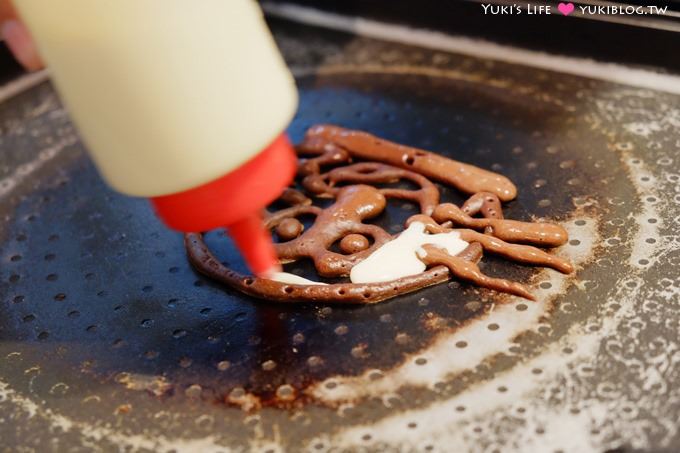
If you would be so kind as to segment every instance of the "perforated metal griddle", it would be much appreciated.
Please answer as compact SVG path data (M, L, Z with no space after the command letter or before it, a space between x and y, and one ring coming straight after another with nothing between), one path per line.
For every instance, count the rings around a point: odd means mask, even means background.
M580 264L576 279L484 257L484 272L532 282L540 302L499 298L495 293L456 283L444 284L373 306L348 308L313 305L283 306L250 299L203 278L188 266L180 235L164 230L145 202L116 195L102 184L49 84L40 85L0 105L0 297L0 444L5 451L380 451L454 451L678 449L679 382L678 248L680 97L287 24L274 21L274 33L298 79L302 103L289 132L298 141L309 125L322 121L365 130L395 141L424 148L507 174L520 188L519 198L506 206L506 217L518 219L544 218L562 222L570 230L571 242L558 252ZM206 239L223 261L241 270L243 265L227 238L213 231ZM415 208L396 202L378 222L396 230ZM462 195L443 187L443 199L460 203ZM289 270L306 274L310 267L292 265Z

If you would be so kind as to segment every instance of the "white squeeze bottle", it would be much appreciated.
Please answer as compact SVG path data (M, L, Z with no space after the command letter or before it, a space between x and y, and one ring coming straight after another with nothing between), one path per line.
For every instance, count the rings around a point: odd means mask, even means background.
M294 177L296 159L284 132L297 107L297 94L293 80L263 20L262 13L253 0L13 0L31 32L55 84L101 174L112 187L128 195L150 197L158 214L169 227L191 233L226 226L253 272L263 275L277 266L270 235L263 228L259 212L278 196Z

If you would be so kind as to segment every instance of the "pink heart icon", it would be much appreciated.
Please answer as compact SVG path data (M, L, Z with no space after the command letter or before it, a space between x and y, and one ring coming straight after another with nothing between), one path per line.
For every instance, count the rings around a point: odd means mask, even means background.
M563 15L567 16L573 12L574 8L574 4L572 3L559 3L558 8L558 9Z

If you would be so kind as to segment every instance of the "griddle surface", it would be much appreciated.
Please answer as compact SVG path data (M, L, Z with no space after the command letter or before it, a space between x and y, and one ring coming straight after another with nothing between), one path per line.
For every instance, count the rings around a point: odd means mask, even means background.
M199 276L187 263L180 235L163 229L146 202L114 194L100 181L48 83L38 86L0 106L0 194L2 198L0 240L0 437L8 451L20 446L41 451L130 448L134 450L309 449L428 450L449 451L453 441L470 450L554 449L680 448L677 348L678 316L678 138L680 98L659 93L275 22L274 32L299 82L301 106L289 132L296 142L313 123L327 122L364 130L397 142L425 148L509 175L521 193L504 211L509 219L543 217L569 224L573 239L563 252L583 259L576 279L561 279L555 274L484 257L484 272L532 282L544 297L537 307L463 284L444 284L373 306L349 308L317 305L280 306L245 297ZM244 268L228 239L214 231L206 239L221 259L238 269ZM392 205L377 222L395 231L416 208L400 202ZM461 194L442 187L444 201L461 202ZM301 263L287 269L307 275L311 268Z

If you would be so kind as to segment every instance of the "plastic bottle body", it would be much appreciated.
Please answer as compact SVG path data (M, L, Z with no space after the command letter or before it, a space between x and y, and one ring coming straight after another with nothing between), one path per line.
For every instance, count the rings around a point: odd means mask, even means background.
M265 24L259 7L251 0L114 0L15 0L16 5L32 32L59 92L94 160L107 182L117 190L130 195L152 197L182 192L218 178L247 162L274 140L292 119L297 105L297 94L293 80Z

